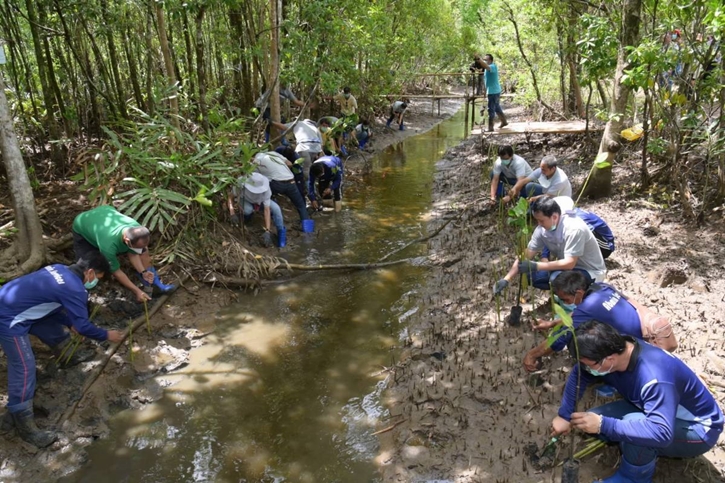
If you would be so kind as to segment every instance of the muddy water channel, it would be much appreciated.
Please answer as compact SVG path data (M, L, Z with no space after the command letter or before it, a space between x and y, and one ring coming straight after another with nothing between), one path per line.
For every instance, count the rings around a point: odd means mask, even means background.
M383 270L356 272L318 272L301 275L289 283L265 288L259 296L242 296L241 302L209 316L214 328L202 347L192 351L190 365L154 381L165 388L163 398L140 411L123 411L113 418L111 437L89 447L89 464L63 481L168 482L372 482L378 477L372 460L377 453L376 423L385 424L386 411L379 401L386 377L382 369L398 356L394 350L405 333L407 316L415 309L415 292L425 277L426 269L406 264ZM444 151L464 137L461 112L426 133L412 137L372 158L373 172L363 184L345 191L343 212L318 214L316 220L318 233L311 239L295 239L284 256L295 262L331 264L371 262L422 234L431 199L434 165ZM409 249L404 256L423 255L424 245Z

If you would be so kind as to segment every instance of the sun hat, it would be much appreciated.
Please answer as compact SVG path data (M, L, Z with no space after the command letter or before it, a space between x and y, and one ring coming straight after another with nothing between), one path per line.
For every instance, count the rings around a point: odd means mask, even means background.
M245 180L244 185L245 189L254 194L260 194L266 192L269 188L269 182L267 178L260 173L254 172Z

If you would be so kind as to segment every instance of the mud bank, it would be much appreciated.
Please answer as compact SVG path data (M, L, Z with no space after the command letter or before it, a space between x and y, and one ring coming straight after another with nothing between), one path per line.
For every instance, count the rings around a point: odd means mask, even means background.
M419 309L411 318L406 354L390 378L387 403L392 415L387 431L381 435L382 450L377 459L385 482L557 482L561 469L538 471L523 451L531 442L541 448L547 442L551 420L556 414L571 360L565 352L546 360L537 385L531 385L522 364L524 353L543 339L530 330L532 308L544 302L544 294L529 295L521 327L511 328L502 321L515 301L515 290L509 288L499 309L492 296L491 286L509 266L514 256L512 238L496 212L486 208L491 162L481 152L479 139L469 139L448 152L438 165L429 233L465 209L465 214L428 242L430 256L446 262L432 269L424 288L420 292ZM721 274L725 245L722 220L714 220L704 229L683 225L678 214L632 194L630 182L637 168L634 160L630 167L626 162L615 169L615 195L601 202L580 204L608 221L617 239L617 249L607 262L609 282L642 303L670 316L680 344L676 354L704 377L721 405L725 399L725 342L722 313L725 287ZM654 482L721 482L725 465L725 449L722 441L703 457L692 460L660 460ZM547 141L518 146L517 151L534 166L544 154L554 153L561 159L583 146L581 137L551 137ZM613 446L583 460L580 472L581 482L609 476L617 465L618 450ZM562 167L570 177L575 191L583 183L588 164L564 163ZM587 408L607 402L588 393L580 407ZM560 442L558 455L561 460L569 453ZM503 144L522 141L499 139Z

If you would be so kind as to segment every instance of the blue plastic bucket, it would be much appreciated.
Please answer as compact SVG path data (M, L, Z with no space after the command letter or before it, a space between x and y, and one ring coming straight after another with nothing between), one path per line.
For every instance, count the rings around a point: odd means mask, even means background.
M315 223L314 220L310 219L305 219L307 220L302 220L302 229L303 233L310 233L314 232L315 227Z

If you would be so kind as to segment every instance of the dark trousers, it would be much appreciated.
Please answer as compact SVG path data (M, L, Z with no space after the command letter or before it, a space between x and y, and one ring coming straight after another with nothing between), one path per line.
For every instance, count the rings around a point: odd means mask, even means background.
M518 180L515 178L506 178L502 172L499 176L499 180L496 193L497 198L501 198L507 195L508 190L516 184ZM493 180L493 172L491 172L490 179Z
M12 336L8 335L0 335L0 344L7 358L8 378L8 401L7 408L9 412L14 413L31 408L36 385L36 370L35 359L30 341L29 334L38 337L42 342L51 347L55 347L69 337L68 333L63 329L63 325L70 326L70 321L65 313L61 311L50 315L34 323L30 326L28 334Z
M550 290L550 282L554 280L563 271L546 271L540 270L533 273L529 284L532 285L536 288L543 290ZM572 270L582 273L590 284L594 282L590 275L586 270L578 268L573 268Z
M282 181L270 180L270 187L273 194L277 195L280 194L288 197L297 210L301 220L309 219L305 201L295 181Z
M320 179L318 186L321 194L323 192L332 184L332 180L324 180ZM339 187L333 190L333 201L341 201L342 184L341 182Z
M500 94L488 94L488 112L489 120L493 120L497 114L503 114L503 111L500 105Z

